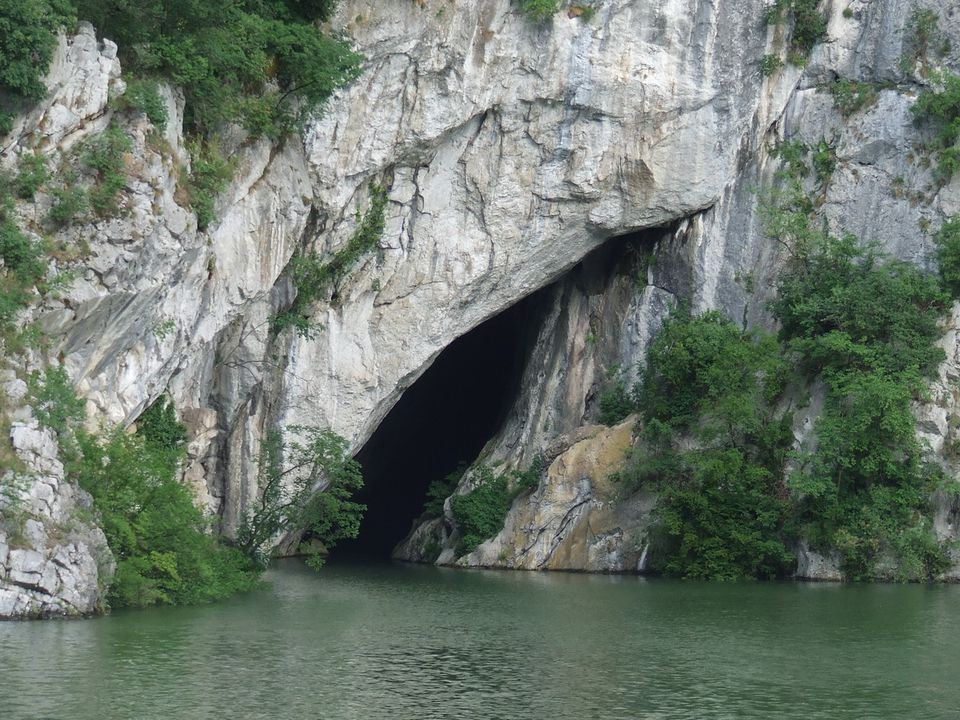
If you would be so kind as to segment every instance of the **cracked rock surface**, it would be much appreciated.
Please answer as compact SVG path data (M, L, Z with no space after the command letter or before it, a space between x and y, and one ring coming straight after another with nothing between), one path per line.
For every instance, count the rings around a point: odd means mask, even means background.
M0 167L12 168L21 152L40 151L55 169L78 144L115 121L133 138L119 217L60 230L55 239L90 251L71 263L78 279L59 299L45 298L35 312L88 406L88 421L130 425L163 392L169 393L190 433L185 479L228 535L257 494L255 460L265 431L290 423L330 427L359 449L401 395L450 342L529 294L556 281L554 303L530 361L522 394L486 452L509 467L524 467L540 452L558 458L589 441L577 433L595 419L597 391L608 368L619 363L630 377L662 319L681 298L695 311L716 308L747 324L770 325L767 308L783 252L762 233L756 188L771 184L778 166L768 148L785 139L833 143L839 165L821 197L823 213L838 231L850 230L906 260L931 267L931 231L960 208L960 180L931 188L931 169L914 159L924 137L909 111L922 85L900 69L910 8L899 0L826 1L830 33L803 70L788 65L767 79L758 70L763 55L784 52L784 32L762 25L764 0L605 0L590 23L560 13L547 25L530 24L509 0L450 3L445 0L344 0L332 24L351 35L367 60L362 77L333 97L302 139L279 146L230 135L226 147L238 170L217 204L217 221L200 232L178 179L189 164L182 129L183 96L165 88L170 121L160 143L145 118L116 114L106 101L124 85L115 46L82 23L76 36L62 38L47 81L51 93L1 141ZM516 502L504 532L466 563L606 570L642 567L646 499L623 511L583 505L558 536L554 525L586 497L582 477L567 477L557 467L548 486ZM0 616L50 611L97 606L88 589L98 585L95 535L58 536L56 504L80 497L55 471L56 455L25 450L36 469L26 494L37 501L36 523L23 530L22 547L1 540ZM370 203L371 182L389 191L382 242L312 311L318 330L308 338L271 332L271 317L295 296L284 271L298 248L330 254L347 242ZM626 259L607 274L571 269L613 237L638 232L652 262ZM838 77L887 83L874 106L844 118L823 86ZM935 451L954 430L950 370L920 425ZM925 0L954 44L944 63L960 69L960 16L946 4ZM43 191L16 211L38 236L51 198ZM942 503L936 526L945 538L956 533L955 511ZM38 432L17 399L14 432ZM594 506L602 478L580 466ZM805 564L812 576L828 576L829 561L815 558ZM21 377L8 381L8 396L22 398ZM36 350L22 364L31 371L46 359ZM557 541L529 545L537 534Z

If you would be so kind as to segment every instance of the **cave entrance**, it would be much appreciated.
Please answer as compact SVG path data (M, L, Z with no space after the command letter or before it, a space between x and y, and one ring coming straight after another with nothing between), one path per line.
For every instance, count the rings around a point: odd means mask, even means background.
M394 546L406 536L423 509L429 482L445 478L463 462L472 462L500 426L517 395L522 374L542 322L547 288L531 295L452 342L418 380L407 390L355 457L363 467L364 486L355 499L368 506L357 538L339 542L333 553L333 557L348 555L388 558Z

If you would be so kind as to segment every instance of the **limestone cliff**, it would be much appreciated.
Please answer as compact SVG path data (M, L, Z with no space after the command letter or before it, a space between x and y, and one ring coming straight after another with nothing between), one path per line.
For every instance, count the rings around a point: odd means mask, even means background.
M930 170L906 161L920 139L909 110L918 88L899 68L909 8L898 0L828 1L829 35L804 70L788 65L767 78L758 71L761 57L783 49L783 31L763 24L764 2L605 0L590 23L562 12L546 25L531 24L508 0L451 3L446 0L343 0L333 25L349 34L367 60L362 78L333 97L302 139L279 146L232 138L237 177L217 201L217 220L202 232L178 191L179 174L189 161L180 127L182 101L175 89L165 91L171 122L160 144L145 119L119 117L134 139L120 218L61 230L61 240L89 245L89 256L73 262L79 277L59 299L45 299L35 313L54 340L50 351L12 359L6 395L19 400L16 374L59 356L87 403L89 421L131 424L152 401L167 391L192 432L186 478L229 534L257 491L253 463L265 430L290 423L331 427L359 449L402 394L451 341L529 294L562 278L513 413L488 447L490 456L514 468L552 447L557 449L544 486L517 501L503 533L463 561L470 564L612 570L637 568L649 499L612 509L602 487L612 448L624 444L626 430L590 430L597 386L609 366L635 367L659 323L679 297L750 323L769 323L766 305L781 256L760 230L755 189L770 181L777 165L767 147L779 139L800 137L815 143L829 131L840 163L822 205L827 218L905 259L929 265L931 242L919 229L921 219L935 226L960 209L960 179L920 203L895 191L928 185ZM0 140L5 167L27 150L40 150L55 167L80 140L102 130L114 115L107 98L124 84L114 46L83 25L77 35L63 39L47 80L51 94ZM97 532L87 526L83 551L72 536L51 539L50 519L41 517L46 534L19 540L31 569L0 540L0 615L94 611L101 600L95 590L68 597L66 588L96 587ZM368 203L371 180L388 188L387 227L380 245L314 313L323 330L310 338L270 332L270 316L290 303L295 291L284 271L298 247L331 253L347 241ZM607 239L652 229L643 239L654 255L642 284L629 260L579 286L566 274ZM844 119L820 84L838 77L891 83L874 107ZM946 64L960 63L960 18L944 3L927 2L954 43ZM78 583L17 580L13 573L40 573L65 552L75 553L56 565L79 578ZM926 427L944 437L955 402L946 385ZM51 199L43 193L17 210L34 228ZM28 407L16 409L13 435L38 432ZM83 494L49 482L50 472L32 475L30 494L45 482L57 497ZM953 510L943 508L941 532L954 533Z

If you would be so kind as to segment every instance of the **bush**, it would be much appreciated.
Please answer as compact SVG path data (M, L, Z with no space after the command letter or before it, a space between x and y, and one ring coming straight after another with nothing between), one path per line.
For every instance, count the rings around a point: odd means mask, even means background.
M70 379L63 366L47 367L42 374L36 370L31 374L28 384L31 397L31 407L40 424L63 435L77 422L83 419L85 406L83 401L76 396Z
M335 290L344 278L364 256L378 247L385 228L385 211L387 200L386 190L378 185L370 184L371 203L366 213L360 216L358 211L357 226L347 243L325 263L317 253L306 253L295 256L290 262L290 275L298 292L291 306L274 317L274 330L278 332L290 326L300 335L308 339L315 328L308 319L311 306L330 292L331 288Z
M778 55L768 54L761 59L760 66L760 72L762 76L767 77L771 76L784 67L784 62Z
M27 200L32 199L37 191L50 177L45 158L41 155L23 154L18 161L18 171L15 182L15 189L18 198Z
M549 19L560 10L560 4L559 0L520 0L520 9L523 14L531 20L535 22L544 22Z
M934 148L939 153L938 172L942 180L948 180L960 167L960 100L960 75L949 73L942 73L934 76L934 87L923 90L912 108L916 122L931 126L936 132Z
M210 136L223 122L236 121L251 127L287 126L284 119L292 115L300 104L306 113L318 107L334 90L352 81L359 74L361 60L344 41L324 35L313 23L330 15L335 4L332 0L301 2L294 0L268 0L256 3L236 3L229 0L144 0L78 0L79 15L87 19L120 45L124 67L132 72L166 77L183 88L187 97L186 126L194 132ZM250 108L260 113L267 108L275 120L248 122L245 113ZM250 98L270 98L268 103L250 105ZM279 82L279 90L273 89L273 81Z
M12 220L5 218L0 221L0 257L3 261L5 269L13 273L21 284L28 286L37 284L42 280L45 274L47 265L42 245L20 230Z
M812 162L818 180L824 187L829 183L837 166L837 160L835 147L831 145L825 140L821 140L815 149Z
M80 458L69 467L71 477L93 496L102 526L118 566L107 596L112 607L142 607L160 603L189 604L214 601L258 585L259 571L238 550L220 545L207 532L207 525L189 490L175 479L176 464L171 465L171 448L160 446L140 434L130 435L119 428L102 439L82 432L78 435Z
M612 426L621 422L637 410L637 404L634 395L627 386L626 382L623 378L619 368L615 368L606 382L607 386L600 395L599 402L599 413L598 420L601 424Z
M916 555L929 496L940 475L923 461L910 405L925 393L927 379L945 356L936 343L940 336L939 321L948 303L935 278L927 276L911 265L885 258L851 238L825 237L794 257L781 279L778 298L772 307L781 325L781 336L806 373L820 376L828 388L824 409L816 423L816 449L801 456L800 469L790 479L804 533L817 547L840 549L848 577L871 578L876 559L884 552L895 554L903 567L927 562L925 574L935 572L924 550L925 561Z
M940 274L943 283L955 299L960 299L960 217L955 217L945 223L935 236Z
M688 427L698 420L706 407L713 406L724 408L724 413L741 412L746 428L753 426L749 412L775 399L783 389L786 368L778 354L775 340L762 333L743 332L719 312L709 312L695 319L680 310L663 328L650 349L637 400L647 419L655 419L673 428ZM727 403L733 397L739 398L737 403Z
M465 494L455 495L450 498L450 508L460 533L460 537L455 552L460 556L470 553L486 540L493 537L501 530L514 499L524 492L534 489L538 486L545 467L544 459L539 455L526 471L514 471L509 474L495 475L489 467L482 465L476 467L474 489Z
M468 468L468 464L464 462L459 464L457 468L442 480L432 480L428 486L423 513L429 517L442 517L444 512L444 505L447 498L451 496Z
M274 431L268 434L263 444L258 463L258 500L242 519L237 539L237 547L258 566L266 565L271 544L278 536L293 533L304 533L330 549L341 539L357 537L365 506L352 501L353 494L363 486L360 464L349 456L347 441L331 431L301 426L292 426L285 431Z
M48 367L43 373L35 372L30 379L31 405L41 424L56 431L68 477L92 495L99 521L118 566L106 596L113 607L153 605L159 603L186 604L216 600L257 585L260 571L237 550L221 545L207 532L208 526L189 489L178 482L175 475L184 456L185 431L168 400L160 400L142 415L139 433L130 434L120 427L98 436L76 428L83 416L84 402L78 398L63 367Z
M98 136L87 142L81 152L81 161L84 166L95 173L97 183L89 193L89 203L94 212L101 217L110 217L118 212L118 196L127 183L124 171L124 155L132 150L132 142L129 136L120 128L112 126Z
M234 165L223 158L215 142L203 143L198 141L191 145L191 168L187 185L192 207L197 216L198 229L205 230L215 218L214 208L216 196L224 190L232 177Z
M43 97L47 91L42 81L57 44L57 28L63 25L71 26L74 22L69 2L65 0L0 0L0 91L7 93L17 100L34 101Z
M791 61L802 58L809 54L813 47L825 37L827 32L827 18L818 8L820 0L777 0L768 6L765 15L765 21L769 24L778 24L786 21L789 16L793 18L793 29L790 42L792 52Z
M130 81L125 92L114 101L114 106L121 110L132 110L143 114L161 132L165 129L168 121L168 111L165 103L160 93L158 83L154 80L144 79Z
M775 411L774 404L783 389L786 368L775 339L765 333L740 331L732 322L714 311L695 318L681 310L668 320L651 346L639 396L645 423L640 442L620 476L629 493L646 484L656 490L659 497L653 534L657 569L668 574L702 578L773 577L788 574L793 560L786 546L788 505L783 494L783 467L792 439L789 416ZM680 429L694 437L695 450L678 450L676 436Z
M56 227L63 227L69 224L79 216L86 212L88 204L86 191L75 185L68 175L65 187L53 188L51 192L53 203L48 215L48 220Z
M470 553L483 542L497 534L503 528L504 520L515 496L510 490L507 475L494 475L490 467L482 466L477 469L478 479L473 490L468 493L452 497L450 501L451 510L460 532L460 537L455 552L460 556Z
M848 117L875 104L878 100L879 96L876 86L870 83L858 82L846 79L839 79L830 86L830 91L833 96L835 104L843 117Z

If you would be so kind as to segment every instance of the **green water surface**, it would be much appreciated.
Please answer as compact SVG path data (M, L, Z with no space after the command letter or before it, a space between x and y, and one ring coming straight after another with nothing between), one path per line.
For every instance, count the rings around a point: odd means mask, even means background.
M404 565L332 564L318 574L291 560L268 573L270 587L217 605L121 612L94 620L0 623L0 719L61 718L66 720L218 718L308 719L441 718L565 719L622 718L960 718L960 586L854 586L761 583L717 584L587 575L460 571Z

